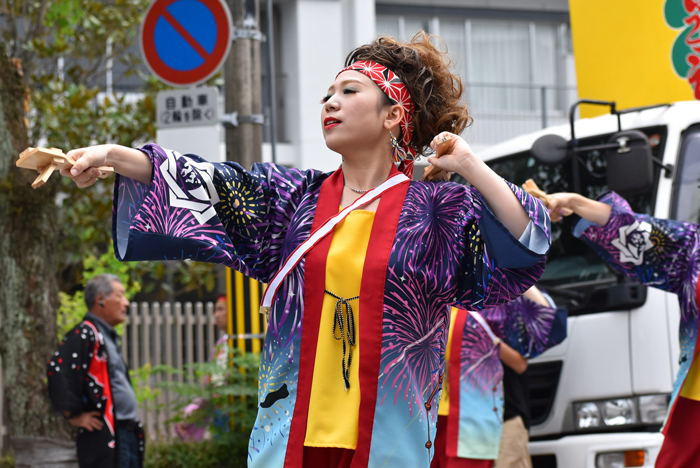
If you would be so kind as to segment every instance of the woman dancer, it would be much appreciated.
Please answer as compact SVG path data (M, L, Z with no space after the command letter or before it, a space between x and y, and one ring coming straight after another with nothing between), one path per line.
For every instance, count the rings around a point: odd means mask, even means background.
M697 466L700 455L700 440L695 432L700 418L700 373L698 361L698 304L700 264L700 227L694 224L656 218L647 215L634 213L627 202L613 191L602 196L598 202L574 193L558 193L547 196L552 214L552 220L560 221L563 213L572 211L582 218L573 227L573 234L580 237L617 271L644 284L678 294L681 310L680 333L680 366L675 382L668 414L663 430L665 438L656 462L656 468L676 468Z
M222 263L268 284L262 308L270 317L259 377L259 413L251 435L248 462L250 467L417 467L430 465L439 385L451 304L474 308L508 302L530 287L541 275L549 242L549 217L542 204L494 174L459 136L471 119L461 99L463 85L449 70L447 56L434 47L424 33L407 44L384 36L351 52L321 103L321 121L327 148L342 155L342 167L331 173L295 170L269 164L255 164L250 172L233 162L214 164L149 144L139 150L108 145L74 150L68 154L77 161L69 174L81 187L93 184L97 166L108 164L116 171L113 234L119 259L188 259ZM474 185L469 188L457 184L410 182L413 155L426 152L442 139L451 139L445 156L428 160L440 169L459 173Z

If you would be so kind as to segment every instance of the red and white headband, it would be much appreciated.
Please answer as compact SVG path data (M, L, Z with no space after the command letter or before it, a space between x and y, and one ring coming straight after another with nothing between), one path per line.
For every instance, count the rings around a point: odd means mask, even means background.
M409 91L401 80L396 74L386 67L378 63L371 61L357 61L340 71L339 74L349 70L354 70L362 73L376 83L393 104L397 104L402 106L405 112L400 125L402 132L402 138L401 145L408 154L415 158L416 151L410 146L413 130L412 126L414 107ZM412 173L412 161L405 161L406 164L411 166Z

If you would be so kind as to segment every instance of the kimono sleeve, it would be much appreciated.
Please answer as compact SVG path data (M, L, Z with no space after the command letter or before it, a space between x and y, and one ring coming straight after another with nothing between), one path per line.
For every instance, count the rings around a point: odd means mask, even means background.
M84 384L88 378L89 367L91 360L90 352L95 348L96 337L91 329L80 324L68 333L64 338L57 350L47 363L47 373L49 394L54 410L61 413L68 412L70 418L86 412L87 401L83 393Z
M309 185L321 173L314 171L303 172L271 164L255 164L250 172L233 162L211 163L195 155L185 155L150 144L140 149L153 161L153 172L150 186L119 175L115 182L113 234L116 257L123 261L140 260L193 260L223 264L255 279L266 282L279 268L280 254L287 229L299 203Z
M548 349L562 342L566 337L567 333L566 322L568 313L565 309L555 307L552 301L546 306L535 302L524 296L521 296L515 300L503 305L484 310L482 313L494 332L508 345L526 358L533 358L538 356Z
M533 285L543 273L545 264L545 256L549 248L551 231L548 211L542 203L525 192L520 188L507 182L530 218L530 222L520 239L515 238L493 213L479 192L473 186L467 189L464 204L470 207L464 225L466 232L466 248L461 260L461 275L456 300L459 307L470 309L481 309L507 303L519 296Z
M600 226L583 219L579 220L573 227L573 234L583 240L613 268L620 273L643 284L678 294L682 302L693 301L699 268L698 255L700 244L698 237L698 225L671 220L655 218L647 215L634 213L627 202L614 191L601 196L600 201L611 205L610 217L606 225Z

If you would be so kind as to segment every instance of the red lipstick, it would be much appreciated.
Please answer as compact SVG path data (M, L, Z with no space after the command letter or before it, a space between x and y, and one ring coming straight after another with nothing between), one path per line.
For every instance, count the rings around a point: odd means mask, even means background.
M327 130L336 126L340 124L342 122L341 121L335 118L331 117L326 117L324 120L324 129Z

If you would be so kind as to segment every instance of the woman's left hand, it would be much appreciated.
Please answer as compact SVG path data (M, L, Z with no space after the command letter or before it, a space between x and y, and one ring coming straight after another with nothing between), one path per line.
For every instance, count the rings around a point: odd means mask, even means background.
M496 216L500 220L516 239L520 238L530 220L528 213L524 210L523 206L506 182L499 176L486 164L473 153L470 147L462 137L449 132L442 132L433 139L430 146L436 150L441 143L441 157L432 156L427 159L429 163L444 171L457 173L469 182L481 195ZM447 142L442 141L447 138Z
M461 173L465 171L470 161L476 158L470 147L463 138L455 134L448 132L442 132L434 137L430 145L434 151L437 147L438 143L445 138L450 139L446 150L440 157L432 156L428 157L427 162L446 172L454 172Z

